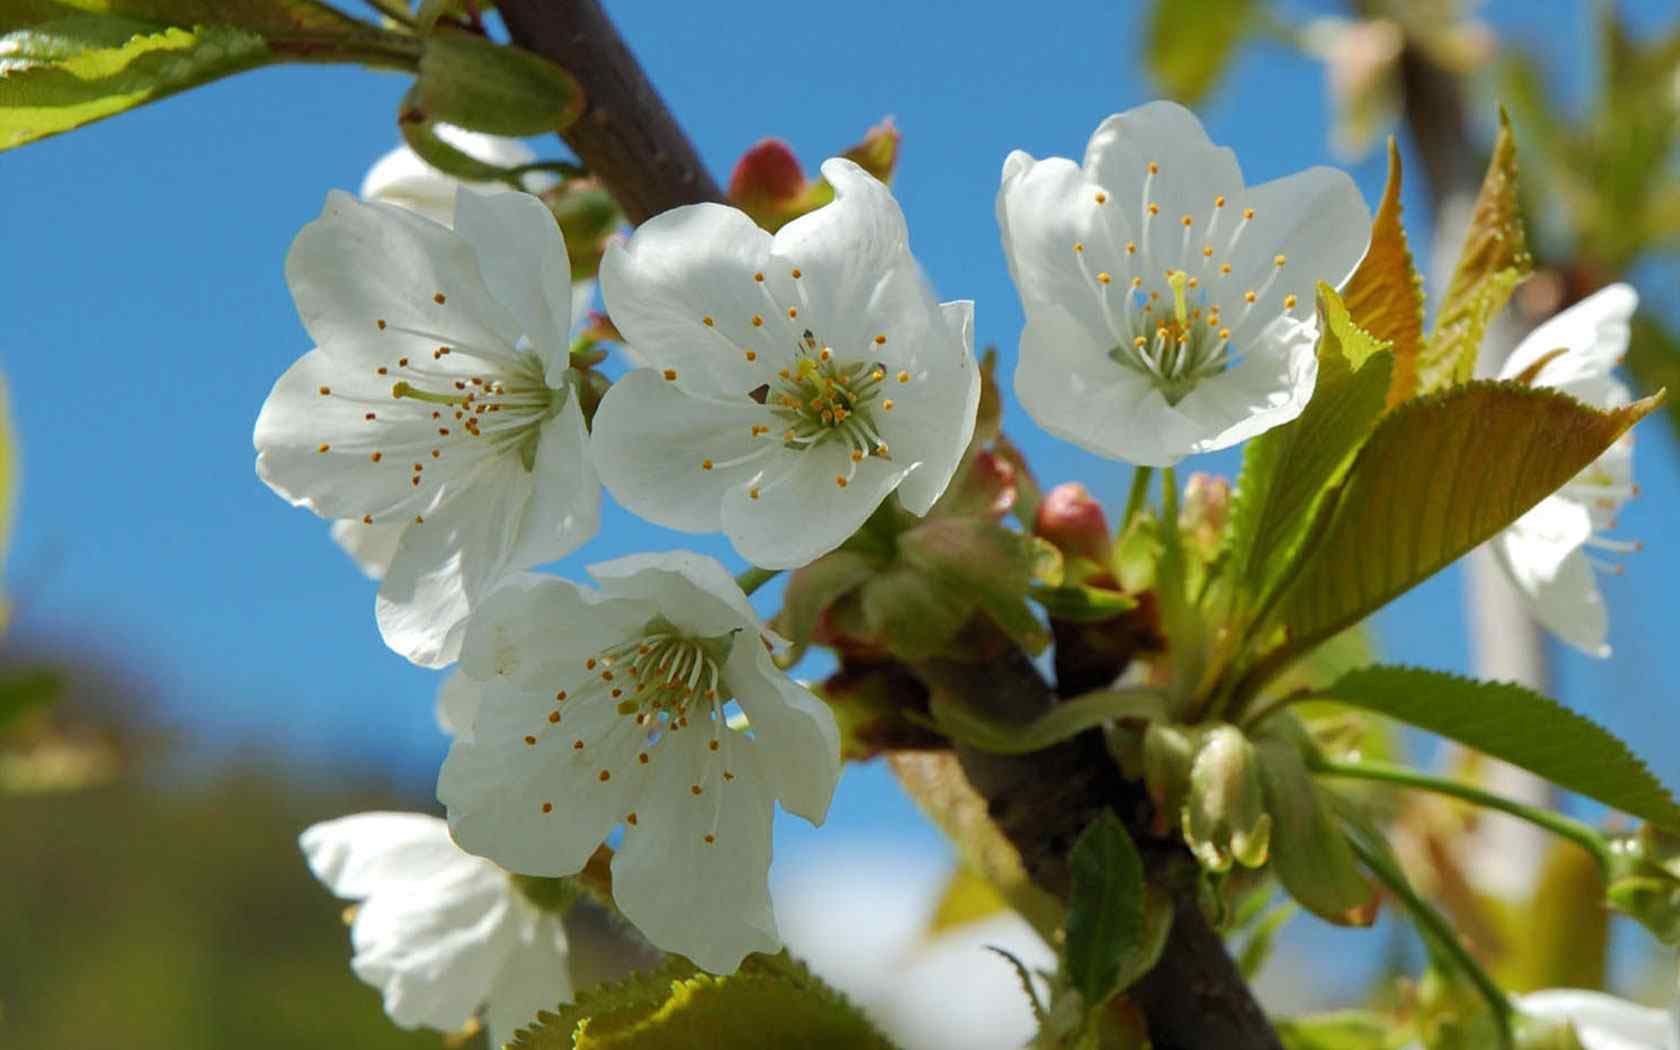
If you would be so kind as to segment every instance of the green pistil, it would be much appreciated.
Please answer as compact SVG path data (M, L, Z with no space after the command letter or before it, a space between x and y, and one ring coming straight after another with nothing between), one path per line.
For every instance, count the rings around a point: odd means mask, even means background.
M772 414L786 425L789 447L800 448L814 447L836 436L847 439L849 445L869 452L879 444L868 407L876 398L885 374L882 365L857 362L844 365L800 355L789 375L780 380L768 397Z

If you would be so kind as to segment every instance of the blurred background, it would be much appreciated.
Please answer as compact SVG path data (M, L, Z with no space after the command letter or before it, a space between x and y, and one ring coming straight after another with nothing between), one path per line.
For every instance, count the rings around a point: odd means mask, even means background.
M273 496L252 471L251 426L273 380L309 346L281 274L287 246L334 186L355 190L368 166L392 145L404 78L337 68L285 68L250 73L0 157L0 306L10 318L0 352L12 412L17 498L3 585L9 620L0 651L0 1046L151 1048L440 1045L437 1033L399 1033L380 1013L377 992L352 978L341 908L306 872L295 838L309 822L373 807L440 812L431 790L446 744L432 717L436 678L384 648L372 617L374 587L329 540L325 524ZM1374 206L1386 171L1381 139L1394 130L1407 157L1406 222L1421 265L1430 259L1435 215L1413 139L1394 117L1396 31L1459 72L1477 148L1486 148L1503 99L1515 122L1537 255L1557 268L1537 285L1553 310L1576 284L1631 276L1648 318L1633 352L1646 382L1680 361L1666 330L1680 329L1680 192L1673 163L1680 85L1680 12L1673 0L1495 0L1479 5L1392 2L1390 31L1318 19L1357 13L1331 2L1163 4L1063 3L1020 5L866 0L826 7L746 0L730 5L606 5L719 178L762 136L784 137L811 169L890 114L904 136L894 189L908 217L913 246L942 297L977 300L977 342L997 345L1007 379L1022 318L998 244L991 202L1008 151L1078 157L1099 119L1167 92L1205 91L1197 106L1214 141L1234 147L1252 184L1323 162L1349 168ZM834 968L885 942L879 928L928 924L951 854L878 762L849 767L825 828L779 817L775 880L791 940L817 938ZM1647 543L1600 580L1612 615L1611 661L1548 650L1553 694L1630 740L1665 782L1680 786L1680 685L1669 668L1680 557L1680 456L1669 420L1640 427L1636 471L1642 494L1626 508L1617 535ZM1306 919L1291 923L1261 986L1277 1010L1350 1003L1412 950L1394 930L1335 932ZM1469 672L1464 573L1455 566L1381 614L1374 640L1386 660ZM1011 403L1004 422L1044 485L1080 479L1111 508L1123 502L1130 472L1050 439ZM576 578L589 562L680 544L742 567L719 537L674 537L609 506L599 538L555 570ZM1627 995L1665 996L1673 973L1641 934L1616 929L1608 982ZM848 888L848 942L810 901ZM1581 137L1569 125L1602 131L1611 102L1638 116L1624 133ZM1184 466L1232 475L1237 458L1218 454ZM1213 59L1172 45L1215 39ZM766 614L778 607L775 583L754 598ZM1008 972L972 945L972 966ZM1607 19L1622 36L1606 62ZM553 140L532 143L545 158L562 155Z

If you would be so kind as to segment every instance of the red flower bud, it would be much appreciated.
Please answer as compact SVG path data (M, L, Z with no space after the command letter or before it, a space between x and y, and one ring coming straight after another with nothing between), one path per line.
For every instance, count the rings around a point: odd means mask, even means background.
M741 156L731 176L728 191L729 199L750 213L765 204L790 202L804 193L807 180L798 160L786 142L773 138L766 138L751 147Z
M1102 507L1081 483L1069 482L1058 485L1047 494L1039 508L1033 532L1052 543L1067 556L1084 558L1106 567L1110 555L1111 537Z

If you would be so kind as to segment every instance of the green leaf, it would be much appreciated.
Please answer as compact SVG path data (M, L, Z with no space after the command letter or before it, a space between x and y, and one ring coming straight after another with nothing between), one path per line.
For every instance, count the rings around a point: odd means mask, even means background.
M1680 340L1648 311L1634 315L1629 350L1625 363L1643 392L1652 393L1666 389L1680 391ZM1667 403L1665 415L1675 435L1680 438L1680 397Z
M1150 15L1145 40L1145 60L1150 74L1163 93L1192 106L1198 102L1215 86L1251 28L1254 11L1254 0L1156 0Z
M1119 982L1126 960L1144 945L1144 879L1142 861L1123 825L1113 812L1105 809L1081 834L1069 856L1072 881L1064 950L1066 975L1089 1007L1101 1004L1120 988Z
M931 717L939 729L954 740L997 754L1023 754L1045 749L1095 727L1119 720L1164 721L1166 717L1166 697L1154 690L1139 688L1089 693L1057 704L1033 722L1025 726L999 724L985 719L953 695L941 690L933 692L929 702Z
M1334 634L1354 624L1502 530L1593 461L1658 402L1651 398L1601 413L1559 392L1507 383L1473 382L1403 404L1382 419L1325 505L1305 543L1311 557L1298 561L1292 579L1285 583L1277 613L1289 632L1286 644L1267 658L1261 678Z
M254 32L226 26L201 26L191 29L154 25L125 18L74 16L9 33L0 39L0 149L10 148L52 135L226 75L274 60L263 38Z
M76 15L114 16L173 26L228 25L266 34L345 33L368 28L362 23L317 0L5 0L0 5L0 28L5 31Z
M464 30L441 27L426 37L414 91L424 120L444 122L493 135L523 136L562 131L580 115L585 104L582 89L572 75L543 57L517 47L496 44L482 36Z
M1424 301L1421 278L1416 271L1403 225L1401 204L1402 170L1400 153L1395 139L1389 138L1389 169L1383 197L1373 222L1371 238L1366 254L1342 290L1342 299L1353 324L1394 351L1393 375L1387 401L1388 408L1411 396L1416 390L1418 357L1422 353Z
M783 604L773 626L797 645L809 645L823 612L834 601L860 587L878 571L874 560L858 552L841 549L834 551L799 569L790 576L783 597Z
M1137 608L1137 598L1118 591L1079 584L1060 586L1046 586L1036 583L1030 588L1029 597L1040 605L1051 618L1076 623L1101 623Z
M30 711L53 703L61 696L65 685L62 674L54 670L43 668L31 668L0 673L0 732L4 732Z
M804 965L783 954L775 956L748 956L737 973L719 978L699 971L687 962L674 957L660 969L579 994L577 1003L539 1014L536 1024L521 1030L507 1046L516 1050L664 1050L675 1047L843 1050L889 1050L893 1046L844 997L821 982Z
M1319 373L1313 396L1302 415L1248 443L1233 505L1230 529L1231 565L1251 598L1265 594L1298 548L1328 490L1339 479L1383 411L1390 387L1393 357L1380 342L1354 325L1336 292L1321 284L1317 293L1321 335L1318 351Z
M1341 925L1367 926L1373 923L1380 898L1361 873L1353 851L1306 764L1303 752L1312 747L1297 724L1286 716L1270 719L1254 738L1267 809L1272 819L1270 860L1272 870L1287 892L1304 907L1330 922Z
M1317 1015L1273 1020L1274 1029L1286 1050L1392 1050L1400 1044L1394 1037L1397 1026L1382 1015L1371 1011L1359 1010L1344 1010Z
M1441 304L1433 332L1418 361L1418 392L1427 393L1471 379L1488 322L1503 308L1513 288L1532 267L1519 208L1515 138L1503 110L1491 162L1479 193L1461 254Z
M1325 690L1325 696L1348 705L1379 713L1427 730L1527 770L1563 787L1668 829L1680 829L1680 805L1637 756L1605 729L1550 699L1513 683L1480 682L1437 671L1402 667L1380 666L1351 671Z

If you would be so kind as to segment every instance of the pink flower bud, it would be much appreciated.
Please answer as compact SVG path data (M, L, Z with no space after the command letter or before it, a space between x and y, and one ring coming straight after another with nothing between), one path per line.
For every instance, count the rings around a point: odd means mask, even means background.
M1033 531L1052 543L1067 556L1084 558L1105 566L1110 555L1111 536L1103 510L1081 483L1069 482L1058 485L1047 494L1039 508Z

